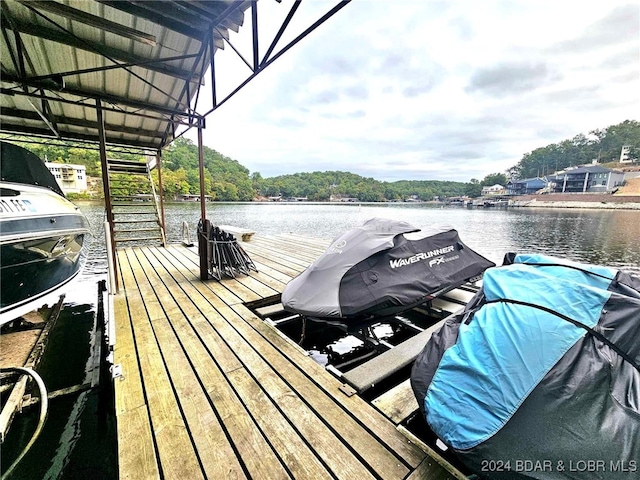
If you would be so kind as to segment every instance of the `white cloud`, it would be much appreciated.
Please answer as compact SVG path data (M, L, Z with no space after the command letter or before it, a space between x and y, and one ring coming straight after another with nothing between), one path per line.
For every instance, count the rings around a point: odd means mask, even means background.
M266 177L304 171L345 170L383 180L412 179L441 179L465 181L508 169L530 150L630 119L637 119L640 109L640 12L638 4L615 1L462 1L458 2L355 0L287 52L208 118L204 143ZM249 75L249 70L228 47L216 55L220 93L228 91ZM316 0L302 3L284 40L289 40L336 3ZM258 3L260 24L270 26L270 35L261 30L263 52L292 1ZM247 14L245 25L232 39L250 60L250 18Z

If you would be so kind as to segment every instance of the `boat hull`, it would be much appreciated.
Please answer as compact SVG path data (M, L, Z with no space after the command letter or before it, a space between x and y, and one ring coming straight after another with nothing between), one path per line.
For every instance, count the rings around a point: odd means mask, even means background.
M63 197L44 188L0 182L0 325L5 323L38 307L52 295L77 276L81 269L83 257L82 253L87 237L90 233L88 221L74 205Z

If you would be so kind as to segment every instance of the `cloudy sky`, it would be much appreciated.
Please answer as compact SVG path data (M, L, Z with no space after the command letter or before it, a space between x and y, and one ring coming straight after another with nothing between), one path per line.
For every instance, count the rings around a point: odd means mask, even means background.
M300 172L340 170L388 181L403 179L467 181L509 169L531 150L630 119L640 120L640 1L565 0L509 1L354 0L332 18L270 66L207 119L204 143L265 177ZM219 89L228 91L251 72L229 47L217 55ZM264 48L288 11L291 1L262 0L257 4ZM302 3L286 40L296 35L337 2L310 0ZM250 60L250 15L246 16L245 29L230 39Z

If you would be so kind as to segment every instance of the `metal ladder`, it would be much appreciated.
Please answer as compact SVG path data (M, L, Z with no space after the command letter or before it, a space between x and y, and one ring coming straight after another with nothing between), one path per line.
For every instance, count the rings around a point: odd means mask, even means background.
M146 245L157 243L164 246L166 242L165 235L158 209L158 201L148 163L128 160L108 159L107 164L107 169L109 177L109 191L113 215L113 237L116 247L123 245L142 244Z

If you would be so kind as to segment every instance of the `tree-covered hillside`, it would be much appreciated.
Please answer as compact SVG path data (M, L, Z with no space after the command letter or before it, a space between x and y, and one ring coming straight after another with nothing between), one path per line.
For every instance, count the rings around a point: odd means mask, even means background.
M392 182L383 182L348 172L334 171L299 173L264 179L259 172L252 173L238 162L204 145L205 193L217 201L250 201L257 197L281 196L286 197L305 197L312 201L327 201L331 199L352 198L365 202L376 202L415 199L427 201L436 198L468 195L479 196L482 186L507 182L503 174L490 174L482 182L473 178L469 183L447 181L427 180L423 181L407 180ZM191 140L180 138L163 152L162 163L163 188L166 199L171 199L180 194L199 194L200 188L197 146ZM98 150L75 147L33 143L23 145L43 159L59 163L85 164L89 177L102 178ZM108 153L108 158L124 158L142 160L131 155ZM152 173L157 185L158 179L156 168ZM102 196L100 191L97 196Z
M248 170L236 161L204 145L205 191L217 201L251 201L254 197L254 191ZM171 197L177 194L198 194L200 190L197 146L191 140L180 138L171 144L169 148L163 152L163 187L166 196Z
M314 201L325 201L331 198L356 198L360 201L371 202L416 199L427 201L439 198L462 196L466 195L476 197L480 195L483 186L497 183L506 184L506 178L504 174L489 174L481 181L474 179L467 183L450 181L426 180L405 180L393 182L383 182L370 178L366 178L349 172L333 171L302 173L286 175L265 179L258 175L253 175L255 190L262 196L305 197Z
M524 155L520 162L509 170L510 177L520 179L546 175L567 167L590 163L595 159L602 163L619 161L622 146L631 146L629 157L634 158L637 162L640 158L640 121L627 120L622 123L605 128L590 131L588 135L580 134L571 139L536 149Z
M360 201L388 201L414 199L426 201L433 199L466 195L472 197L480 196L482 187L497 184L506 185L507 177L504 173L491 173L482 180L472 179L468 182L461 182L430 180L405 180L393 182L384 182L343 171L307 172L263 178L259 172L252 173L238 162L210 148L204 146L205 193L218 201L250 201L257 197L304 197L313 201L327 201L332 198L354 198ZM638 160L640 156L640 122L628 120L616 125L591 131L588 135L580 134L569 140L539 148L525 154L519 163L506 172L510 178L526 178L545 175L569 166L590 163L593 158L603 162L619 160L622 145L630 146L630 157ZM197 147L191 140L180 138L163 152L163 184L165 196L170 199L180 194L199 194L200 190ZM98 151L72 146L43 145L34 143L24 146L42 158L52 162L86 164L88 176L100 178L101 172ZM132 158L120 154L117 158ZM157 182L157 170L154 174Z

